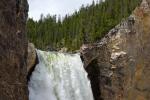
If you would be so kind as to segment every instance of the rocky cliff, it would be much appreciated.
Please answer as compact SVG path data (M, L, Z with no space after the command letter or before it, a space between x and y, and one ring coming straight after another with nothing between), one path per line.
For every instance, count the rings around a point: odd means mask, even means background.
M109 32L100 42L92 44L87 44L82 46L81 49L81 58L83 59L85 66L84 66L87 72L88 72L88 76L91 82L92 90L93 91L95 100L150 100L150 0L143 0L140 6L135 9L130 17L123 21Z
M27 74L26 62L27 50L27 41L25 33L25 28L27 16L28 8L27 0L1 0L0 3L0 100L27 100L28 98L28 94L26 78Z

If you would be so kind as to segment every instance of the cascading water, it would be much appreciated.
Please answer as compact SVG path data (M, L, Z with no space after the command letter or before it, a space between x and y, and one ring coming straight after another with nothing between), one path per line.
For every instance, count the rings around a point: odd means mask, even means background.
M52 52L46 52L38 50L37 51L39 62L39 63L36 67L32 75L28 84L29 92L29 100L93 100L93 96L92 94L89 80L87 79L87 75L83 67L83 65L79 54L67 54Z

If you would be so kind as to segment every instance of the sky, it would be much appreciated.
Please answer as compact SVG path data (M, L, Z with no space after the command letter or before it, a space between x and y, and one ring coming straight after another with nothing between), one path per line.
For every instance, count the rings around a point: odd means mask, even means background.
M39 20L41 14L43 14L45 17L47 14L54 15L61 15L63 17L67 14L72 14L75 10L79 10L79 8L83 5L81 4L88 5L86 4L91 4L93 0L33 0L28 0L29 6L29 18L33 18L35 20ZM94 1L98 1L96 0L94 0Z

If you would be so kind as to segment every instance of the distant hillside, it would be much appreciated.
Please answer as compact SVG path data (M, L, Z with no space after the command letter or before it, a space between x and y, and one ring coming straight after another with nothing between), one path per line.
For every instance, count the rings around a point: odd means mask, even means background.
M34 20L30 18L27 23L28 35L29 40L34 43L37 48L42 49L47 49L48 47L57 48L68 47L69 51L73 51L79 49L80 46L84 43L92 43L97 41L103 37L108 31L116 25L124 18L125 18L130 15L134 8L138 5L141 0L105 0L105 2L101 2L103 1L101 0L100 1L96 3L93 1L92 5L86 7L82 6L78 12L76 12L72 15L68 16L68 15L61 21L60 16L57 22L56 17L57 16L51 16L49 15L46 17L41 16L41 19L38 21L34 21Z

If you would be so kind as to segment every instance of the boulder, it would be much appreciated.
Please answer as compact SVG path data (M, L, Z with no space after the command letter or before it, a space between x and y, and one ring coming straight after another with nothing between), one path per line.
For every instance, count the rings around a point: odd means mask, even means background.
M68 50L68 48L64 47L62 48L57 52L66 53Z
M110 31L100 42L91 44L84 44L81 48L80 53L81 51L81 57L84 63L84 67L87 72L88 72L88 76L91 82L91 85L95 100L150 100L150 45L150 0L143 0L140 6L135 9L130 17L123 21Z

